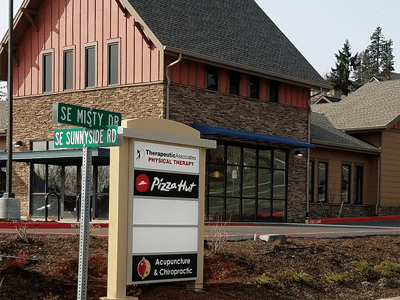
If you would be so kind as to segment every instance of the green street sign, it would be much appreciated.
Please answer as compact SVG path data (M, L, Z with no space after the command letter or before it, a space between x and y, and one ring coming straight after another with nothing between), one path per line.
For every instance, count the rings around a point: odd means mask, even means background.
M54 148L72 148L95 147L103 147L118 146L118 140L119 142L118 133L118 126L109 126L103 129L72 128L70 129L56 129L54 133Z
M53 106L53 122L67 124L82 127L96 129L104 128L108 126L121 126L121 113L112 112L108 111L84 107L61 103L55 103Z

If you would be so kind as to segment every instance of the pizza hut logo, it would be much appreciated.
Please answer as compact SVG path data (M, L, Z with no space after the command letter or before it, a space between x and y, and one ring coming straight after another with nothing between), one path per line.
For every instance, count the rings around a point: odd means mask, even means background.
M150 182L149 177L145 174L140 174L136 179L135 185L138 192L143 193L147 192L148 188L149 190Z

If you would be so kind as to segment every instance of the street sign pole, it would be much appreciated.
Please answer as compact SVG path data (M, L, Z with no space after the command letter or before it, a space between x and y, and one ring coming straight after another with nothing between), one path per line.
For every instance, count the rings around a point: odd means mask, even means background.
M78 279L78 289L77 300L87 300L87 281L88 265L89 243L89 233L90 211L90 203L91 181L92 153L92 148L84 146L83 149L82 172L82 185L81 200L80 221L81 219L80 228L80 241Z

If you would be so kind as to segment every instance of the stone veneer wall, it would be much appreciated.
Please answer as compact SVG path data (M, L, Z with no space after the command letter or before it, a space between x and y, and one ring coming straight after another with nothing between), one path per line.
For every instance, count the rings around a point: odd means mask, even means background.
M320 203L310 203L310 216L309 214L310 219L333 218L338 218L340 214L340 218L365 217L375 216L375 205L354 205L344 204L341 213L340 210L341 204L322 203L323 210Z
M170 90L170 119L187 124L196 123L204 125L214 126L247 131L292 138L304 141L307 141L308 110L307 109L269 102L262 100L248 98L176 84L172 84ZM299 159L294 157L294 148L290 146L289 156L288 189L288 200L287 217L288 221L304 221L306 210L306 181L307 159L304 157Z
M162 118L164 114L165 84L159 83L112 87L107 88L40 95L27 97L15 98L13 106L14 114L14 130L13 139L23 141L23 146L18 148L16 151L29 151L30 141L41 140L49 140L54 138L54 130L57 128L70 128L73 126L66 126L52 123L52 111L53 103L59 102L105 110L120 112L123 119L129 119L141 117L147 117ZM30 164L26 163L14 163L13 174L13 191L17 197L21 199L21 216L29 214L29 192Z

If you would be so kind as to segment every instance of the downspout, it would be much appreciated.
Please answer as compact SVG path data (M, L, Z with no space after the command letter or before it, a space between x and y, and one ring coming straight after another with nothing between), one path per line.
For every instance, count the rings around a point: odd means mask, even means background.
M380 152L378 160L378 166L377 183L377 202L375 208L375 215L377 216L379 215L380 197L380 191L381 173L381 158L382 154Z
M169 68L178 63L182 60L182 54L179 54L178 60L175 61L170 64L166 67L167 88L166 95L166 103L165 118L168 119L169 119L169 102L170 86L171 82L168 71ZM165 51L165 46L164 49Z
M310 158L310 148L307 148L307 157L306 184L306 221L307 223L310 216L310 195L309 190L310 180L309 176ZM309 110L308 117L308 121L307 132L308 136L307 141L309 145L311 142L311 111L312 113L311 104L311 95L308 99L308 106ZM320 88L320 92L319 92L315 95L322 94L322 88Z

